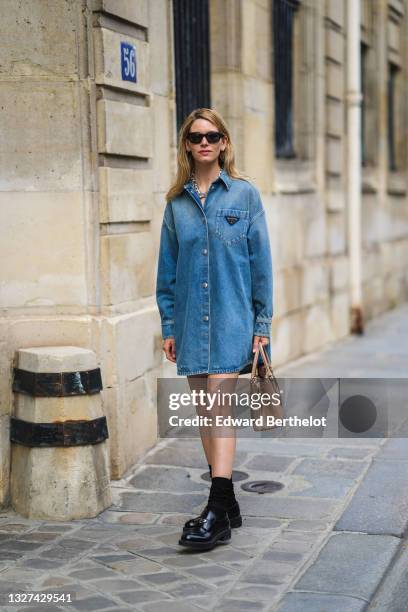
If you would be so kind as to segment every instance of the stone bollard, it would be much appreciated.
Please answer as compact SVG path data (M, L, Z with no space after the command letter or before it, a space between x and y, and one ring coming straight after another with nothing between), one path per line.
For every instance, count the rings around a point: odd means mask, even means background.
M17 353L17 366L14 370L13 390L15 394L15 408L10 425L11 453L11 503L14 510L27 518L63 521L94 517L112 504L107 443L108 434L106 419L103 415L100 391L102 387L100 371L97 367L95 354L90 350L72 346L49 346L20 349Z

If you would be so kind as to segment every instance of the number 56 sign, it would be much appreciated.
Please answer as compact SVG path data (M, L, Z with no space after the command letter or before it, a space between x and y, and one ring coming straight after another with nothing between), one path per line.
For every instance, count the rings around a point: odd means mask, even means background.
M136 83L137 82L136 73L136 53L135 46L132 44L124 42L121 42L121 68L122 80L129 81Z

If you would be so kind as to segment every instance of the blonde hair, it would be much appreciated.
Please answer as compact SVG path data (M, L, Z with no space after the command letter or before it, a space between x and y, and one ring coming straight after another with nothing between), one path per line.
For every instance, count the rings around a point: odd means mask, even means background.
M220 153L219 158L220 166L233 178L239 178L245 180L249 180L235 167L235 158L230 136L226 123L218 112L212 109L206 108L198 108L191 112L185 119L179 131L177 162L177 172L175 180L173 184L166 195L166 200L169 201L178 195L183 191L184 185L189 179L194 169L194 160L191 154L186 150L185 143L192 124L197 119L204 119L214 124L221 133L225 136L226 142L226 149Z

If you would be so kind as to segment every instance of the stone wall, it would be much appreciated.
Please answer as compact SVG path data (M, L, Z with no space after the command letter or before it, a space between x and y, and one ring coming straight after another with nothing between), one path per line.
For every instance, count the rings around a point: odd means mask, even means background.
M162 360L160 322L155 301L155 271L164 195L170 181L171 159L170 153L174 138L171 100L172 84L170 7L167 1L94 0L92 13L95 79L92 85L95 90L96 143L98 156L98 185L100 260L100 309L103 316L98 319L98 353L101 357L106 386L104 398L111 435L112 476L117 479L156 441L155 373ZM122 41L132 43L136 48L137 82L122 81L117 55Z
M4 43L0 50L2 161L0 207L2 219L0 244L2 265L0 303L1 307L0 332L2 350L0 354L0 427L2 442L0 453L0 503L8 500L8 474L9 466L8 415L12 409L11 376L15 349L29 345L89 342L90 320L81 315L87 311L88 300L92 303L92 288L88 282L90 251L93 247L92 240L87 240L85 219L91 216L93 207L90 137L88 125L89 107L88 83L86 77L85 16L79 3L61 1L16 3L6 0L2 4L1 36Z
M408 255L408 206L407 202L408 132L408 47L406 43L408 31L408 3L401 0L391 0L387 2L380 2L374 7L366 1L362 13L362 36L368 47L368 86L370 98L367 114L366 146L368 159L363 171L363 211L364 227L363 244L364 252L363 287L364 309L367 317L371 318L407 299L408 291L407 269ZM390 60L399 67L398 86L399 101L395 109L397 168L393 172L389 168L388 150L387 65Z
M9 415L13 408L11 381L16 349L44 345L74 345L95 350L103 373L103 408L108 418L112 478L120 477L156 440L156 370L162 360L160 324L154 296L155 270L164 193L170 181L171 149L174 145L174 114L171 100L172 82L170 8L167 0L99 0L60 0L18 3L3 1L2 45L0 65L3 146L1 190L1 258L7 265L2 267L0 303L0 506L9 503ZM135 45L137 62L137 84L120 80L120 42L124 40Z

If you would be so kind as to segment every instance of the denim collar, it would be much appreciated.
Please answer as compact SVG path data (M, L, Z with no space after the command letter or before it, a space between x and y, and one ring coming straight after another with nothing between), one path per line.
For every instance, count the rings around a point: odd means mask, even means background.
M232 180L228 173L227 174L226 170L222 169L220 175L214 182L215 184L216 182L221 181L225 186L227 190L229 190L232 182ZM190 178L184 185L184 188L192 188L192 182Z
M232 182L232 180L228 173L223 169L221 172L219 179L216 180L222 180L228 190L229 190Z

